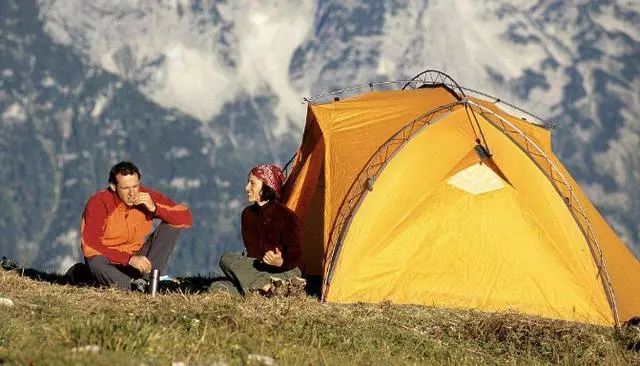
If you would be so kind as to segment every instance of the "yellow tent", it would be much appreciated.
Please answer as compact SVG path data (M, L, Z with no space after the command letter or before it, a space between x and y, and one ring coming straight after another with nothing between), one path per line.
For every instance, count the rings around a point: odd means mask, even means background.
M396 303L479 309L487 311L515 311L527 314L597 324L617 325L640 313L640 264L609 226L551 150L550 129L502 111L500 101L460 87L445 74L427 70L401 90L372 91L341 100L322 103L310 102L301 147L296 155L285 189L285 201L302 220L301 234L307 273L323 275L322 300L341 303L390 301Z

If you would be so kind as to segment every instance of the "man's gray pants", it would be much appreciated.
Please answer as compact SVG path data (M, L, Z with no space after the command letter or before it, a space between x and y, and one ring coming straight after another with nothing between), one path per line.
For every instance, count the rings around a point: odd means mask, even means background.
M229 280L239 291L243 296L251 291L261 289L266 285L271 283L271 276L286 281L294 277L301 277L301 271L298 267L285 271L279 270L275 267L264 264L258 259L244 256L240 254L228 252L222 255L219 265L225 275Z
M162 274L170 256L176 245L180 230L162 222L158 227L145 241L144 245L135 255L148 257L152 265L152 269L158 269L161 275ZM129 265L112 264L105 256L99 256L89 258L85 258L85 262L89 268L93 276L100 285L115 287L125 290L130 290L132 279L148 276L150 274L143 275L136 269Z

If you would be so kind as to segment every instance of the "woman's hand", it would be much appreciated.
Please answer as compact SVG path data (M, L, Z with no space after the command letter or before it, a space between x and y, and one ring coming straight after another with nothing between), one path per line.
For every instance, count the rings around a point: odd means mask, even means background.
M266 252L262 259L264 263L277 267L281 267L283 263L282 253L280 252L279 248L275 247L275 252L270 250Z

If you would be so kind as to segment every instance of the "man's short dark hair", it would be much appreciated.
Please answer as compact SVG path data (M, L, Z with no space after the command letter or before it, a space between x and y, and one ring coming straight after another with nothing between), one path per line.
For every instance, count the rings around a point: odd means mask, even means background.
M127 161L121 161L114 165L111 169L109 175L109 183L112 184L117 185L117 181L116 177L118 174L123 175L129 175L136 174L140 180L141 174L137 166L131 162Z
M263 185L260 194L260 200L263 201L278 201L279 197L275 190L263 183Z

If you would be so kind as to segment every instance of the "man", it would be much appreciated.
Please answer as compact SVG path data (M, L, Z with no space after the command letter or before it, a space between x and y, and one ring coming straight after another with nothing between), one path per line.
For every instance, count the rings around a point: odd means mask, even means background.
M81 232L81 245L86 263L95 279L100 285L113 286L123 289L140 289L140 277L148 280L151 269L157 269L162 273L176 244L180 229L189 228L192 224L191 213L187 207L177 204L162 194L140 184L141 175L138 168L131 162L122 161L110 168L108 188L94 194L87 203L82 217ZM153 219L158 219L163 221L152 234Z

